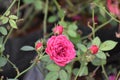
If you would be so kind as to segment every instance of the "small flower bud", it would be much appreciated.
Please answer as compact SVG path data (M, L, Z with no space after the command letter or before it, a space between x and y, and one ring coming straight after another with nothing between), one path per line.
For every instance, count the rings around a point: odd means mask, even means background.
M39 51L43 46L42 42L38 41L35 43L35 47L36 51Z
M62 34L63 30L63 27L61 26L56 26L53 30L54 34L59 34L57 35Z
M88 49L90 50L92 54L97 54L97 53L99 49L97 45L93 45Z

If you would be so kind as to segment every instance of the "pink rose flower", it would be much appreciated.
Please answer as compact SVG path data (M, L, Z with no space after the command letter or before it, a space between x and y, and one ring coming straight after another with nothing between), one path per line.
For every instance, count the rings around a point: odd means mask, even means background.
M74 46L71 41L70 41L66 38L67 37L63 35L59 35L57 36L53 36L49 39L47 43L47 47L45 51L46 51L46 52L50 57L50 59L54 61L57 65L62 66L64 66L68 63L73 59L75 58L76 53L74 47Z
M98 50L99 49L97 45L93 45L88 49L90 50L92 54L97 54Z
M35 47L36 51L40 50L41 49L43 45L42 42L38 41L35 43Z
M113 14L118 16L120 14L119 11L119 5L118 0L107 0L107 6L109 11Z
M58 34L58 35L62 34L63 30L63 27L61 26L56 26L53 30L54 34Z

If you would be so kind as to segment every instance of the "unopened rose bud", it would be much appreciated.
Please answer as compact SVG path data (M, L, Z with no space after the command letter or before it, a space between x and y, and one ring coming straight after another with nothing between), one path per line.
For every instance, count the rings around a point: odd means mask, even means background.
M39 51L43 46L42 42L38 41L37 41L35 45L36 52L37 51Z
M54 34L59 34L57 35L62 34L63 30L63 26L59 26L61 25L57 26L53 29Z
M93 45L88 49L90 50L92 54L97 54L97 53L99 49L97 45Z

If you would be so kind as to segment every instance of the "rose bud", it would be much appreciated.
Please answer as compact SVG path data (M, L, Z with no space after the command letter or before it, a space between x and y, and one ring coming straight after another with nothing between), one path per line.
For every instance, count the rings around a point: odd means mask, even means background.
M42 42L38 41L35 43L35 47L36 51L42 50L41 49L43 46Z
M99 49L97 45L93 45L88 49L90 50L92 54L97 54L98 50Z
M62 34L63 30L63 26L56 26L53 30L54 34L58 34L58 35Z

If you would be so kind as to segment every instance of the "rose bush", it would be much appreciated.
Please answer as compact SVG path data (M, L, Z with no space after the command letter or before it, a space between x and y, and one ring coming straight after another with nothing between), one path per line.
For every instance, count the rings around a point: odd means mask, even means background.
M4 65L5 66L7 62L12 65L13 68L15 68L16 74L12 80L15 80L20 79L21 76L28 71L28 73L32 72L31 68L36 68L40 70L36 71L44 76L44 80L77 80L81 80L83 75L85 79L92 80L97 80L96 76L97 72L99 73L101 71L103 74L101 79L105 78L107 80L116 78L116 80L119 78L120 72L116 71L117 75L110 77L106 69L107 59L110 55L108 54L110 50L111 50L117 45L117 39L110 39L116 36L111 35L111 33L108 35L106 33L112 30L108 30L112 28L110 27L112 26L117 26L116 23L120 23L120 21L115 17L116 15L119 19L119 1L117 0L84 0L54 0L52 1L48 0L13 0L13 1L10 6L3 15L0 16L0 24L4 25L0 27L0 71ZM8 55L4 55L4 52L7 53L5 50L7 45L6 43L13 29L22 29L17 33L23 32L28 33L25 31L29 32L28 25L31 26L30 22L34 22L37 23L37 19L39 24L42 28L40 28L43 33L42 40L40 36L36 42L34 47L29 45L33 45L30 41L31 44L26 44L19 50L26 51L33 51L36 53L34 57L31 61L31 65L23 71L19 70L19 65L18 67L19 62L18 60L18 63L10 60L13 56L12 57ZM105 31L105 37L104 35L100 36L98 31L101 31L103 27L107 26L108 23L110 25L107 32ZM17 3L18 9L19 10L12 11L10 10L15 3ZM23 28L19 27L19 23L25 18ZM20 10L19 9L23 9L24 12L24 8L29 10L24 13ZM31 38L36 40L36 38L37 34L34 34L35 35ZM51 33L48 30L52 28L53 26L54 25L55 25ZM106 35L111 37L107 41ZM35 72L33 72L35 76L40 76ZM100 71L98 72L97 70L101 67ZM21 2L22 1L24 5L20 4ZM19 11L21 15L18 15ZM40 17L36 16L40 14ZM29 75L29 76L33 77L33 75ZM3 77L1 77L1 80L3 80ZM32 21L32 18L36 18L34 19ZM27 54L27 58L31 56L28 56ZM7 73L9 74L11 70ZM16 12L17 11L17 15L15 14ZM105 38L106 39L101 39L101 38ZM111 13L113 14L115 15L111 15ZM44 14L44 18L42 17ZM32 26L33 32L34 30ZM38 80L42 79L38 78ZM25 61L27 60L22 59ZM92 68L97 67L94 69ZM88 64L90 63L91 65Z
M51 59L57 64L60 66L64 66L68 63L75 58L76 53L74 47L74 46L70 40L68 40L66 36L62 35L57 35L59 36L53 36L50 38L49 39L47 42L47 46L45 52L46 50L46 53L50 56L50 60Z

